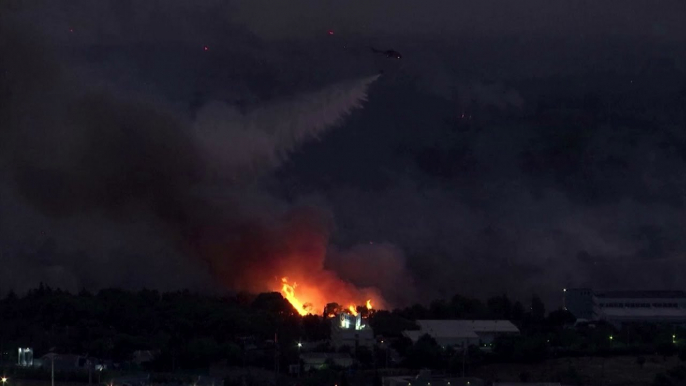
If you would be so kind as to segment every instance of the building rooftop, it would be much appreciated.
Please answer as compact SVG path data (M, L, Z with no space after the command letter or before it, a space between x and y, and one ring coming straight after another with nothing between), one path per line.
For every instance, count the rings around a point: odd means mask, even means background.
M519 329L514 324L507 320L416 320L422 331L429 332L433 335L438 336L455 336L459 334L498 332L507 333L507 332L518 333Z
M348 359L352 357L346 353L332 353L316 352L314 353L304 353L300 355L300 358L304 360L329 359Z
M656 307L645 308L610 307L600 309L603 315L611 318L618 317L662 318L679 318L686 319L686 309L678 308L654 308Z
M612 298L621 299L630 298L635 299L639 298L644 299L686 299L686 292L678 290L658 290L636 291L598 291L593 294L599 298Z

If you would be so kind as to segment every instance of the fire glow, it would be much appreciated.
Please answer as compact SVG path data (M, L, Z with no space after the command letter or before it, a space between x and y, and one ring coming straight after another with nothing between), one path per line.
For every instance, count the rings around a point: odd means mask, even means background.
M281 292L284 297L294 308L300 315L304 316L310 314L318 314L317 310L324 310L324 307L329 304L331 299L322 294L321 291L315 288L303 288L304 290L296 296L296 288L299 288L297 282L289 282L287 277L281 278ZM358 315L357 306L348 299L345 301L351 303L346 310L354 316ZM369 299L364 303L367 310L370 311L373 309L371 299ZM331 313L329 316L332 317Z

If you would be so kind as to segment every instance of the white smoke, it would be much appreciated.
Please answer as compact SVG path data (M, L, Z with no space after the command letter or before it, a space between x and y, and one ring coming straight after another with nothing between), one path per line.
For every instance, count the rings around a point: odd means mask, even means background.
M241 114L235 107L219 102L212 102L201 109L194 124L194 132L204 153L211 164L233 171L251 169L261 166L273 167L282 162L301 142L317 138L328 129L337 125L354 110L362 107L362 103L367 99L368 86L377 79L377 75L352 81L341 82L312 93L297 96L290 100L284 100L259 107L245 114Z

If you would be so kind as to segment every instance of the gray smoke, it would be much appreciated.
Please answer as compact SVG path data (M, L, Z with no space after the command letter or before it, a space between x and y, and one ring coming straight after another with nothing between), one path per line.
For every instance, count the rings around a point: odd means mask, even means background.
M140 20L132 25L128 19L93 23L117 2L89 2L77 5L67 2L51 2L39 8L6 3L0 24L0 71L3 75L1 99L0 216L3 289L27 290L42 282L73 291L83 287L95 289L106 286L215 289L217 283L230 290L273 290L273 276L288 274L281 269L307 262L317 275L341 282L334 273L324 269L329 227L326 213L278 199L262 187L262 177L281 164L303 142L315 139L339 124L366 100L367 90L378 75L339 82L316 91L274 98L242 111L229 101L212 99L202 103L195 115L180 108L179 98L167 99L153 88L143 89L129 87L139 75L107 77L113 73L127 75L130 68L95 62L88 56L101 51L113 55L150 40L148 34L134 35L124 27L141 28L156 11L145 6L139 9L129 2L121 12ZM44 18L51 21L41 29L57 26L65 36L50 38L26 23ZM188 35L178 32L199 27L195 24L165 37L183 53ZM185 7L171 6L169 18L152 24L166 26L178 19ZM139 65L120 55L114 62L134 68ZM115 47L104 47L103 41L110 41Z

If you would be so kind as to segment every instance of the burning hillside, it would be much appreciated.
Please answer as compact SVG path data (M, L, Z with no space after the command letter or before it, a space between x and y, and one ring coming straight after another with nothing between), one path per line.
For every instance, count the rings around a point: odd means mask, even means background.
M295 282L289 282L287 277L281 278L281 286L280 290L285 299L302 315L323 313L325 315L331 317L338 313L345 311L357 316L359 308L363 308L368 311L372 311L372 303L371 298L361 302L356 298L349 296L355 296L355 294L349 292L350 288L340 288L344 291L339 291L332 293L325 293L321 289L316 287L300 286ZM330 303L331 299L345 300L342 304L350 304L346 307L342 307L337 303ZM343 287L352 287L348 284L341 281L340 285ZM337 299L339 295L344 295L345 299ZM358 291L357 297L362 294ZM358 306L358 304L364 304L364 306ZM298 289L296 294L296 287Z

